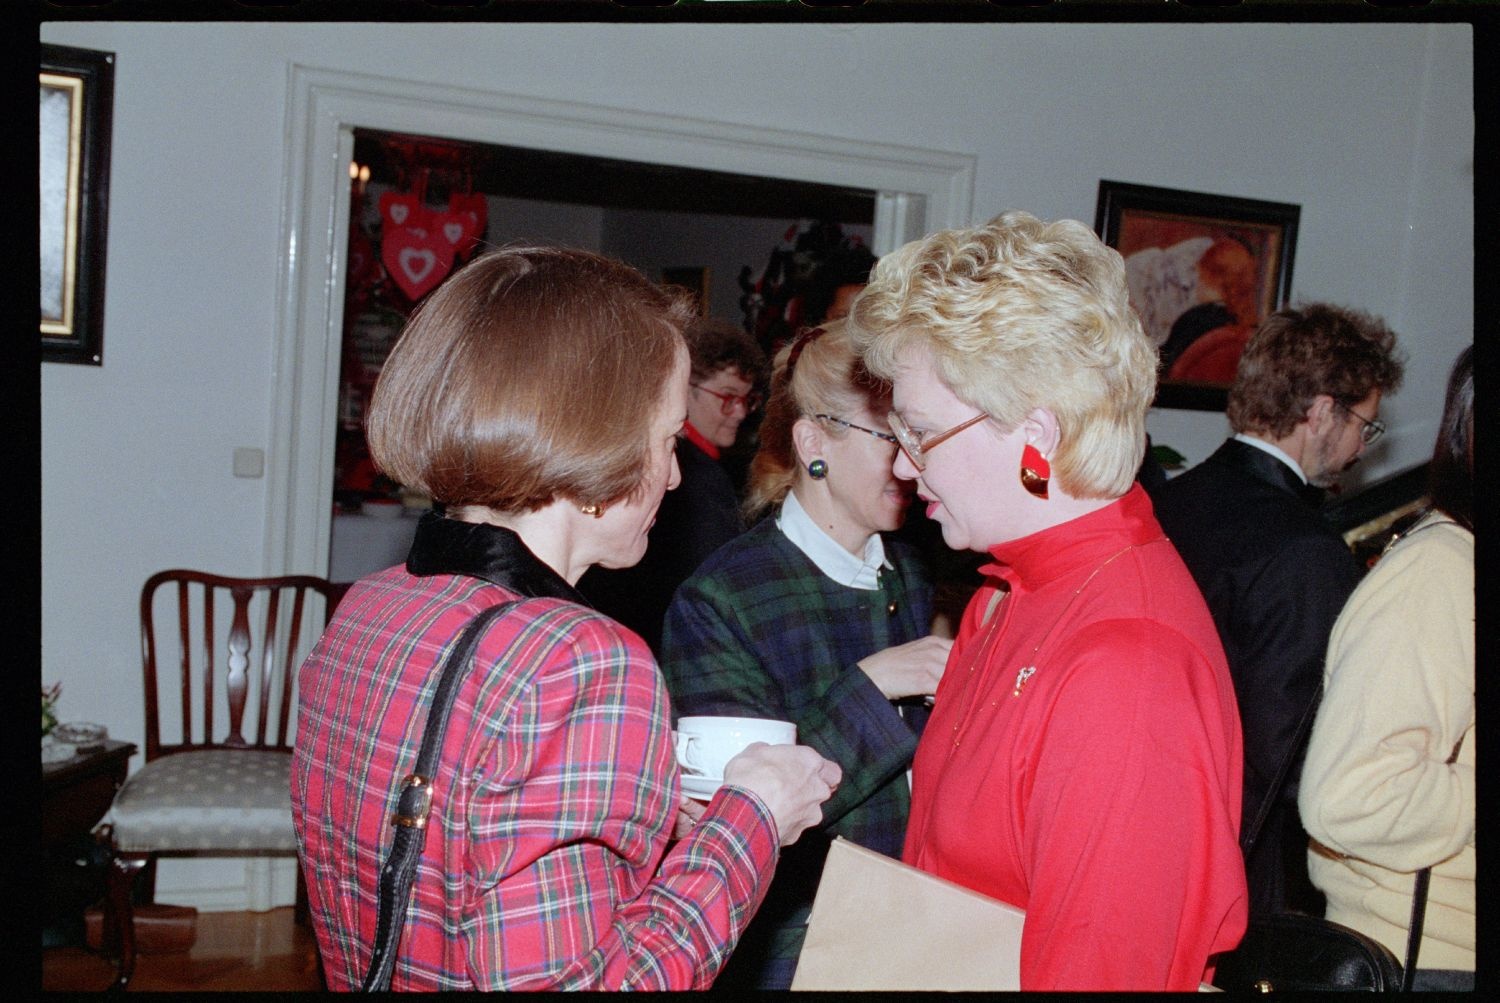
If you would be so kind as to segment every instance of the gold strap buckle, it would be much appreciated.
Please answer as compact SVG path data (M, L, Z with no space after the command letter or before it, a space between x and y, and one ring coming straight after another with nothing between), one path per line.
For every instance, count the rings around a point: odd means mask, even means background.
M432 802L432 789L430 779L421 775L413 773L405 777L398 799L398 811L391 816L391 825L409 828L423 829L427 824Z

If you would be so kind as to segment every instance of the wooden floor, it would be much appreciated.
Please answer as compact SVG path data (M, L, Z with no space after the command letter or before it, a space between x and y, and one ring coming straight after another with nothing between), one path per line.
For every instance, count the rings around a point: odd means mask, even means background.
M261 912L200 912L197 917L195 945L187 952L139 955L129 991L322 991L312 931L294 923L292 906ZM47 991L104 991L112 985L116 969L112 960L82 947L62 946L43 951L42 988Z

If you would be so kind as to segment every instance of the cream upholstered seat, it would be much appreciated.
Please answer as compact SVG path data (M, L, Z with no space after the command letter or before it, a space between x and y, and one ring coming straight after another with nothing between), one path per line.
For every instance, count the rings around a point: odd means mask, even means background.
M118 792L109 815L115 846L119 852L220 851L297 851L290 810L290 754L275 751L227 749L186 752L159 758L136 772Z
M143 586L140 605L145 689L145 764L118 790L106 820L113 852L106 903L106 929L120 953L119 988L130 981L136 953L132 901L153 898L155 861L159 855L293 855L297 852L290 805L291 714L297 657L316 632L304 630L313 615L325 621L347 587L316 577L234 578L193 571L169 570L152 575ZM162 742L162 717L174 720L180 742ZM305 917L305 885L298 869L298 913ZM155 626L162 613L175 626L158 637ZM222 652L214 638L223 637Z

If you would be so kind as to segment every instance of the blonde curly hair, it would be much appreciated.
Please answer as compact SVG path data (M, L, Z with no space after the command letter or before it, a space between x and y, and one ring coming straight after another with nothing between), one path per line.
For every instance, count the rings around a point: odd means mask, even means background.
M1059 443L1050 461L1053 479L1068 493L1079 498L1117 498L1130 489L1145 450L1145 416L1156 390L1157 355L1129 301L1123 259L1083 224L1072 220L1045 222L1025 212L1010 211L980 226L935 232L882 257L850 317L853 340L871 374L893 380L910 349L929 349L938 375L958 398L990 415L1002 428L1013 429L1035 408L1050 410L1059 423Z

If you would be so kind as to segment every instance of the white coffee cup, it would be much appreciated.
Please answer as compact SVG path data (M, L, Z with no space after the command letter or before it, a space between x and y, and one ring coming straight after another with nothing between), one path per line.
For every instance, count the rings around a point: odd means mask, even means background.
M749 745L757 741L775 745L796 743L796 726L792 722L757 718L720 716L690 716L679 719L676 731L676 757L683 770L691 774L715 779L722 778L726 764Z

